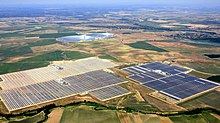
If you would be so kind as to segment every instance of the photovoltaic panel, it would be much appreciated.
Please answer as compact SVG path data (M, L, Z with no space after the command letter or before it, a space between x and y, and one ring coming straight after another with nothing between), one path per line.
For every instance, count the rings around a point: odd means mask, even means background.
M188 71L188 69L179 67L177 66L171 66L167 65L157 62L153 63L138 66L134 66L126 69L129 69L135 71L132 76L127 77L134 80L135 80L147 87L149 87L155 90L176 100L180 100L189 97L207 90L215 88L219 86L220 86L218 83L213 82L195 77L184 73L184 72Z
M170 94L167 96L174 98L172 97L176 97L173 99L178 99L178 100L186 98L191 96L202 92L219 86L219 84L217 83L212 82L194 77L186 75L183 76L187 77L183 79L182 77L173 76L162 79L161 78L162 82L158 80L156 81L152 81L149 83L144 83L143 85L154 89L160 92L165 92L166 94L164 95ZM185 81L186 80L188 81ZM163 82L165 83L162 83Z
M94 96L100 100L104 101L117 97L127 94L131 93L127 90L119 86L110 86L112 87L108 87L97 90L90 92L90 94Z

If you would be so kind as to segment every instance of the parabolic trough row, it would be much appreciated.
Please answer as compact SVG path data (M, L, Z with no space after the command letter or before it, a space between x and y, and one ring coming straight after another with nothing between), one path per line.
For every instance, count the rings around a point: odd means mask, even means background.
M117 65L107 60L102 60L98 58L94 57L90 57L92 58L87 58L63 64L57 65L52 65L45 67L34 69L23 71L11 73L0 75L0 78L4 81L0 83L1 88L4 90L13 88L20 87L24 86L41 82L63 78L76 75L82 74L93 71L105 69L107 68L111 68L116 66Z
M103 101L109 98L117 97L121 95L128 94L128 91L116 86L119 84L125 82L125 80L103 70L109 68L116 66L116 65L108 61L95 58L86 58L88 59L79 60L74 62L61 65L57 66L48 66L48 67L31 70L8 74L2 75L0 76L3 80L1 83L3 90L0 91L0 95L1 99L6 106L9 111L12 111L32 106L64 98L71 96L78 95L78 94L82 95L90 93L95 93L100 92L97 90L101 90L100 93L112 86L114 86L114 94L109 93L108 98L99 99ZM39 76L40 81L34 81L33 77L37 78L34 74L28 74L30 71L34 73L38 73L36 76ZM45 70L49 71L50 73L45 75ZM8 87L5 85L10 85L11 83L14 87ZM33 80L31 81L23 81L26 79ZM52 77L47 78L48 75ZM18 77L18 80L15 78Z

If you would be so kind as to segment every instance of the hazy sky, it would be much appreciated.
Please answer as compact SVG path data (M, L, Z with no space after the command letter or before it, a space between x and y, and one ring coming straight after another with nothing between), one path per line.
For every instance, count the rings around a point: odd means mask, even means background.
M82 4L86 5L101 4L113 5L126 4L141 4L139 5L146 4L165 4L172 5L176 4L185 5L199 5L210 6L214 5L216 6L220 5L220 0L0 0L0 4L2 5L19 4Z

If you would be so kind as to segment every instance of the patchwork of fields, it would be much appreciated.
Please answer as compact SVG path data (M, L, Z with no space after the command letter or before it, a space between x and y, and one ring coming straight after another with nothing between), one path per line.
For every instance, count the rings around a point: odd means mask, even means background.
M16 10L12 8L0 9L0 115L0 122L17 122L26 123L33 122L60 123L80 122L85 123L89 122L130 123L184 123L219 123L220 100L219 79L220 69L219 54L220 50L218 41L220 36L219 29L219 13L212 8L215 11L200 11L200 9L191 11L189 9L169 8L164 7L159 9L147 8L137 10L129 7L123 10L104 8L86 9L86 7L82 10L72 8L68 9L40 8L32 11L24 8ZM112 34L111 38L97 38L89 42L85 42L85 34L90 34L87 36L96 36L101 33L106 34ZM56 40L68 36L80 36L78 41L65 43ZM5 14L6 9L10 9L10 14Z

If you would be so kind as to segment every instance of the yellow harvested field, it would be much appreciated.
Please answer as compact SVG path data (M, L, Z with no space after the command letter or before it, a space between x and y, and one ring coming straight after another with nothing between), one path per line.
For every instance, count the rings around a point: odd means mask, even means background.
M34 52L32 53L37 53L44 52L53 51L63 49L68 49L68 47L60 44L50 44L52 45L40 46L31 47L31 50Z
M167 23L169 21L163 20L151 20L151 22L162 23Z
M129 114L128 114L117 112L119 118L121 123L132 123L131 118L130 120Z
M137 100L140 102L145 102L145 101L139 92L140 91L135 90Z
M144 123L141 118L140 115L141 114L134 114L133 118L134 116L134 122L137 123Z
M162 24L159 26L166 28L175 28L177 26L166 24Z
M60 120L62 116L64 109L60 108L58 108L54 109L49 115L49 117L48 120L44 123L60 123Z
M167 117L161 117L155 114L146 114L146 115L138 113L132 114L134 113L130 114L132 113L117 112L119 118L121 123L174 123Z
M160 120L164 123L173 123L170 119L169 117L160 117Z
M186 26L190 26L192 28L208 28L209 26L210 25L197 24L180 24Z
M216 114L211 113L211 115L220 120L220 116Z

